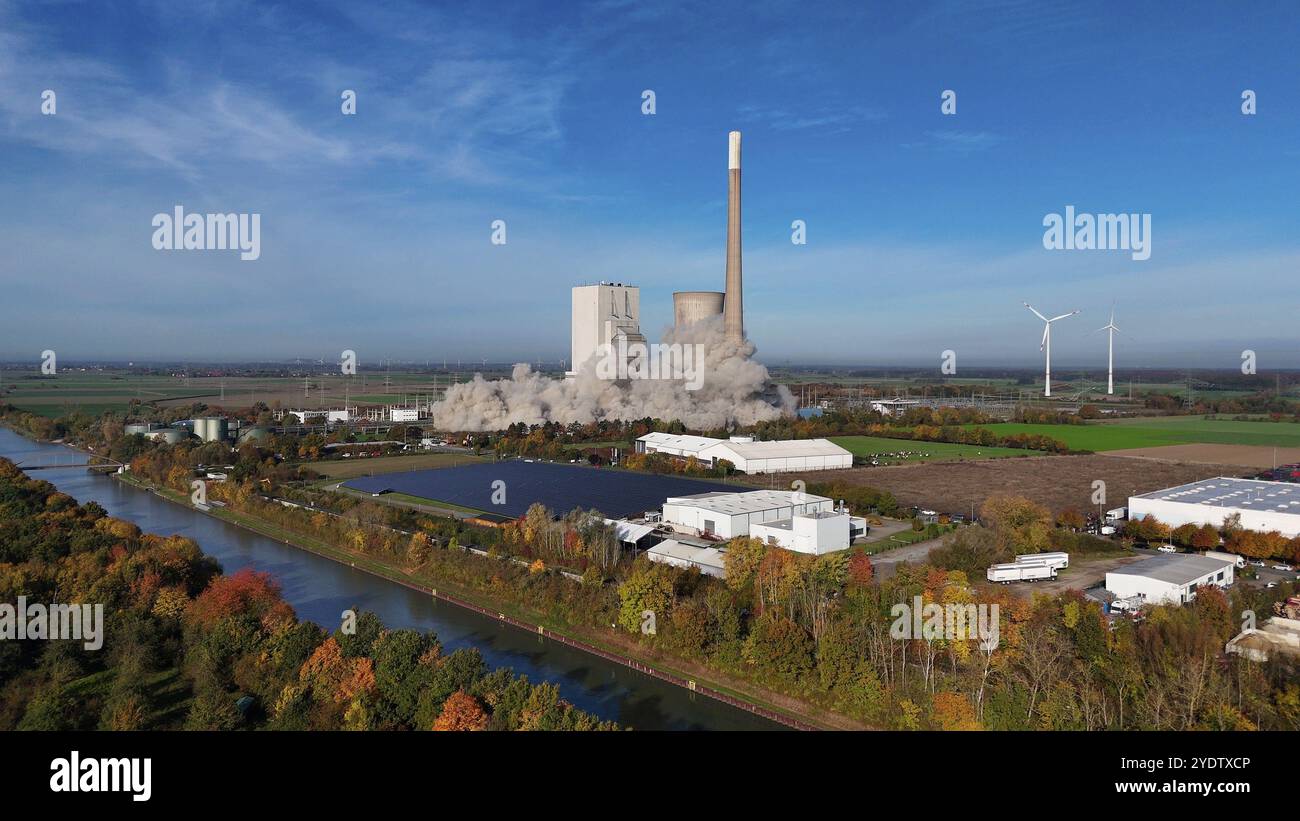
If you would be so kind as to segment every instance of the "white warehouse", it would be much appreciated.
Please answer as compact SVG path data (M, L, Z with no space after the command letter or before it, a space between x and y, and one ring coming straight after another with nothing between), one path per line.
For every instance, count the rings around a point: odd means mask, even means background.
M821 555L846 549L850 546L854 528L853 518L844 512L817 511L819 512L795 514L792 518L765 522L754 522L750 524L750 536L762 540L768 544L796 552ZM865 521L858 520L862 524L856 529L859 534L865 531Z
M757 490L748 492L711 492L681 497L670 497L665 502L662 515L663 521L685 532L695 534L708 534L725 539L751 534L750 525L792 519L797 515L833 511L833 502L829 498L791 491Z
M683 459L694 457L707 466L716 466L719 460L729 460L736 469L748 474L852 468L853 458L851 452L825 439L757 441L747 436L734 436L727 440L715 439L709 437L651 433L638 438L636 448L639 453L663 453Z
M1120 599L1136 597L1153 604L1183 604L1193 599L1198 588L1209 585L1225 587L1234 583L1235 565L1228 561L1197 555L1176 554L1155 556L1106 573L1106 589Z
M1129 519L1138 519L1153 516L1160 521L1175 527L1186 524L1222 526L1224 519L1233 514L1240 514L1241 526L1247 529L1264 532L1277 531L1288 537L1300 536L1300 485L1292 483L1218 477L1129 498Z

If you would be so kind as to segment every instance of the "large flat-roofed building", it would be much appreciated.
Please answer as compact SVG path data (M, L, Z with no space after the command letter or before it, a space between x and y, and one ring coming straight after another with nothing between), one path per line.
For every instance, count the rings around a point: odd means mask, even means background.
M852 468L853 458L851 452L825 439L758 441L746 436L735 436L725 440L699 436L650 433L638 438L636 445L637 452L650 453L663 453L682 459L693 457L707 465L715 467L720 460L730 461L737 470L750 474Z
M1153 516L1160 521L1175 527L1185 524L1221 526L1228 516L1239 513L1241 526L1247 529L1266 532L1277 531L1288 537L1300 536L1300 485L1292 483L1217 477L1129 498L1129 519L1138 519Z
M819 511L811 513L799 513L788 519L751 523L749 535L772 545L796 552L820 555L847 549L853 537L854 523L848 513L839 511ZM859 534L865 532L865 521L859 519L860 525L856 528Z
M1190 601L1200 587L1211 585L1225 587L1234 583L1235 566L1232 562L1199 555L1159 555L1120 568L1106 573L1106 589L1120 599L1136 597L1150 604L1181 604Z
M725 539L748 535L752 524L790 519L797 515L833 511L833 502L829 498L791 491L758 490L738 493L712 492L668 498L663 505L663 521L684 532L711 535Z

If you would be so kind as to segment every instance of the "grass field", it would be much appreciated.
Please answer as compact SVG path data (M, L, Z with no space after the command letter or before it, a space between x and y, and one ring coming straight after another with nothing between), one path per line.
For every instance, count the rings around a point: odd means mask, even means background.
M1035 455L1039 452L1020 449L919 441L868 436L831 437L831 441L850 451L856 457L869 457L875 454L897 453L901 451L910 451L909 456L894 456L880 457L878 461L883 465L910 464L928 462L944 462Z
M983 426L1001 435L1039 434L1063 441L1072 449L1098 452L1194 443L1209 444L1288 447L1300 447L1300 424L1208 419L1201 417L1181 416L1179 417L1137 418L1079 425L1000 423Z
M350 479L356 477L435 468L442 468L484 461L484 458L470 454L452 453L428 453L424 454L340 460L302 463L304 466L330 479Z

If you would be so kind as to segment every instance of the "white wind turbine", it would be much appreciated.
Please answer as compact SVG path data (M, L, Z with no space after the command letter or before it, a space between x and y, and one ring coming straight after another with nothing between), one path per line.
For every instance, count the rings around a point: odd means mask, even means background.
M1108 384L1107 395L1113 395L1113 341L1114 333L1120 330L1114 323L1114 308L1112 307L1110 318L1107 326L1097 329L1097 331L1108 331Z
M1044 396L1050 398L1051 381L1050 358L1051 354L1050 347L1050 332L1052 323L1081 312L1077 310L1049 319L1025 302L1024 305L1033 313L1045 322L1044 334L1039 349L1045 351L1046 357L1045 387Z

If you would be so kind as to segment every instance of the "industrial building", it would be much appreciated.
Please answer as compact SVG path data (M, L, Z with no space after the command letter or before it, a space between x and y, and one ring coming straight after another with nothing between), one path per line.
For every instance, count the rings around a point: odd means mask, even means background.
M751 523L749 535L770 545L801 553L820 555L847 549L855 538L866 533L865 519L851 516L843 510L798 513L787 519Z
M1174 554L1154 556L1106 573L1106 589L1120 599L1138 598L1149 604L1183 604L1193 599L1198 588L1209 585L1226 587L1234 583L1235 566L1231 562L1199 555Z
M685 496L667 498L663 506L662 519L676 529L696 535L706 534L724 539L748 535L752 524L792 519L797 515L833 511L833 502L830 498L790 491L757 490L748 492L708 492Z
M1262 532L1277 531L1288 537L1300 536L1300 484L1222 477L1217 477L1129 498L1129 519L1138 519L1153 516L1160 521L1175 527L1186 524L1222 526L1224 519L1234 514L1239 514L1241 527Z
M694 540L684 538L664 540L648 550L645 555L651 561L683 568L696 568L703 574L718 578L725 578L725 549Z
M644 345L646 340L639 327L639 287L617 283L601 282L593 285L576 286L572 288L571 341L571 358L569 376L575 376L581 366L605 350L626 350L635 344Z
M908 411L921 406L921 401L912 399L883 399L871 401L871 409L887 416L900 416Z
M749 474L852 468L853 458L851 452L825 439L758 441L746 436L734 436L727 440L698 436L679 435L663 433L650 433L638 438L636 446L637 453L662 453L684 459L693 457L705 465L716 466L720 460L728 460L736 469Z

